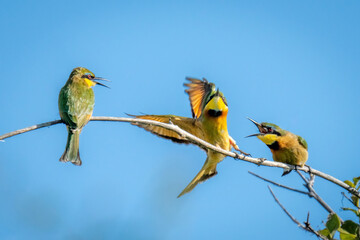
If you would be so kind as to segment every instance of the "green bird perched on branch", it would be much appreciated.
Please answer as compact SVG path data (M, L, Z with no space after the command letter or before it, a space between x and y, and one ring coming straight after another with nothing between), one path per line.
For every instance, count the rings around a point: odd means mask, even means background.
M60 159L61 162L70 162L79 166L82 164L79 153L79 136L83 128L88 122L92 116L95 100L94 93L91 87L97 84L108 87L96 80L103 80L108 81L108 80L95 76L92 72L85 68L81 67L76 67L71 73L66 83L59 93L59 98L58 103L60 116L63 122L66 124L68 132L67 144L64 152Z
M303 167L308 159L308 147L306 141L300 136L294 134L288 131L282 129L278 126L274 124L270 123L258 123L252 119L248 118L251 121L258 127L259 133L250 135L246 137L256 136L269 147L272 153L274 161L290 164L297 166ZM291 170L284 170L283 176L291 172Z

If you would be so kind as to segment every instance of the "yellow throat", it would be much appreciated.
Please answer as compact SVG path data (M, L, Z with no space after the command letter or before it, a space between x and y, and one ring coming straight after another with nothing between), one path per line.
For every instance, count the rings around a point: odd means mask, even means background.
M267 145L271 145L272 144L276 141L278 140L278 136L275 134L267 134L265 135L258 135L257 137L263 142Z
M85 82L88 87L92 87L92 86L96 85L96 83L86 78L84 78Z

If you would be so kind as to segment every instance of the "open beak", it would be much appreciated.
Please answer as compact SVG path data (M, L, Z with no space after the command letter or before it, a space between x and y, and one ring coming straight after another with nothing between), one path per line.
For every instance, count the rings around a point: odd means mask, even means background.
M104 78L98 77L96 77L90 80L97 84L104 87L109 88L111 88L102 83L98 82L99 81L105 81L110 82L110 80Z
M254 123L259 129L259 131L261 127L262 129L261 125L262 124L260 124L254 120L248 117L247 118L247 119Z
M263 133L258 133L256 134L252 134L244 137L246 138L255 136L266 135Z
M249 137L257 136L261 135L265 135L263 127L260 125L262 124L260 124L254 120L248 117L246 118L248 119L256 125L259 131L259 133L254 134L246 136L246 138Z

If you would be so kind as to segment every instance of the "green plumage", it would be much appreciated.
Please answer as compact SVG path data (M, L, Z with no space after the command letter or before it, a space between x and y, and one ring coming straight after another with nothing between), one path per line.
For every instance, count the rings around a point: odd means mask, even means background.
M301 145L307 150L308 150L308 146L306 141L305 140L305 139L300 136L298 136L298 141L300 144Z
M75 68L69 78L65 85L61 90L59 96L59 101L58 101L60 117L66 125L68 130L68 135L66 147L64 152L60 159L63 162L71 162L76 165L81 165L81 161L79 153L79 136L83 127L87 124L92 114L95 100L94 93L90 84L93 83L82 76L89 74L95 76L90 71L84 68Z

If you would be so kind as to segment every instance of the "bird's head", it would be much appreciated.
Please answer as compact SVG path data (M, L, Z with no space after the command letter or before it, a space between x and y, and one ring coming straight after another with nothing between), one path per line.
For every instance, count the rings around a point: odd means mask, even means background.
M188 76L187 80L191 82L183 84L188 87L185 91L189 96L193 117L197 118L204 117L211 119L216 119L222 116L227 116L228 108L226 100L223 94L216 88L215 84L208 82L204 77L202 80L194 78L189 78Z
M222 93L221 93L218 88L213 94L209 95L206 100L204 109L204 113L206 117L213 118L217 118L226 117L228 112L228 107L226 99Z
M247 118L256 125L259 131L259 133L253 134L246 137L249 137L256 136L263 142L267 145L271 145L276 142L279 138L280 137L285 135L286 133L286 131L282 129L278 126L274 124L265 122L261 123L259 123L254 120L250 118Z
M70 75L69 80L76 81L80 81L84 83L89 87L91 87L98 84L99 85L109 88L108 86L97 81L109 81L109 80L99 77L95 77L94 73L87 69L82 67L78 67L74 69L73 70Z

